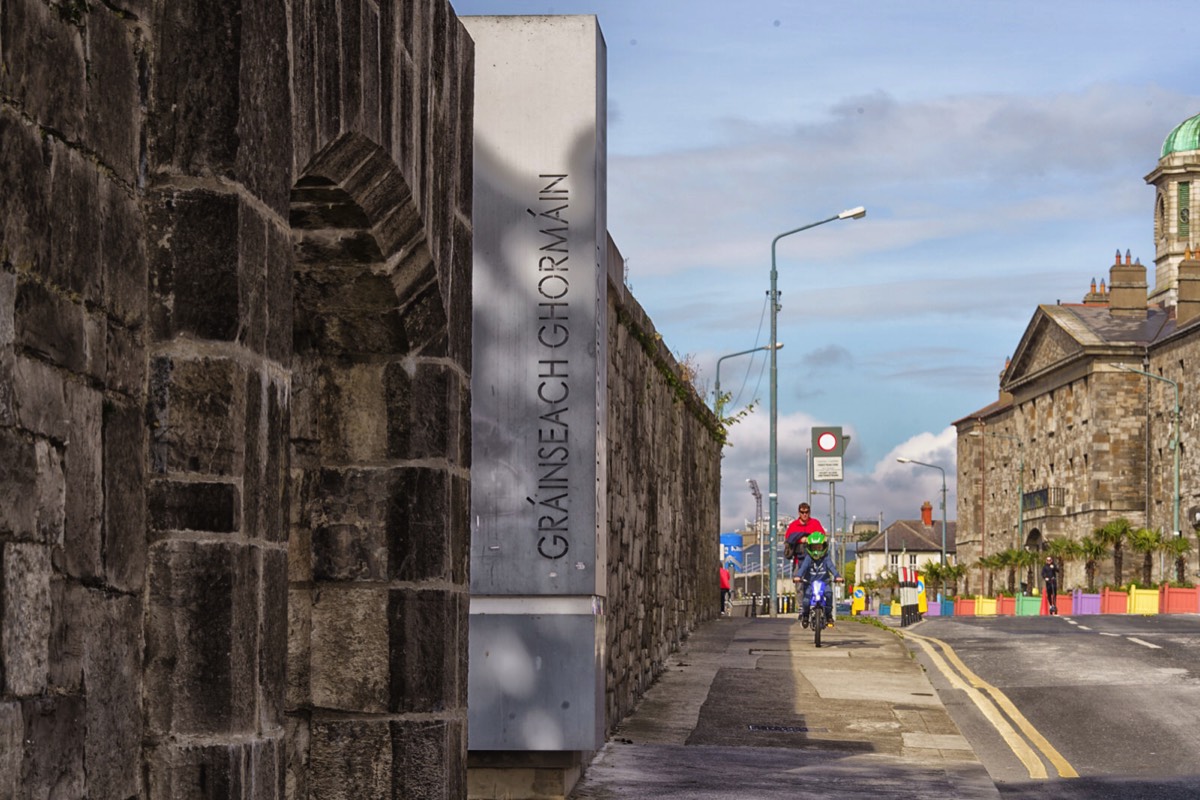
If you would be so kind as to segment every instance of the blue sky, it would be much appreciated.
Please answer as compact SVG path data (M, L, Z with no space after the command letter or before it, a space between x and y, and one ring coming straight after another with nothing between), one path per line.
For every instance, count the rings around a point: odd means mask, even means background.
M768 343L770 336L766 305L773 237L862 204L866 219L831 223L782 239L776 249L782 309L778 316L780 513L791 513L805 496L805 450L812 425L842 425L852 437L840 494L850 517L915 519L924 500L939 504L942 478L936 470L896 463L900 455L946 468L950 519L955 519L953 422L997 399L999 375L1039 303L1079 302L1093 279L1106 279L1115 252L1128 250L1153 272L1152 189L1144 183L1171 128L1200 111L1200 48L1189 45L1200 18L1188 2L1079 0L767 2L616 0L581 2L450 0L458 14L596 14L608 48L609 230L627 260L627 281L673 352L699 365L699 386L712 394L717 358ZM758 399L757 410L733 428L723 463L722 530L733 530L755 515L747 477L768 491L768 378L764 353L723 361L720 384L742 404ZM813 508L828 527L828 497L816 497Z

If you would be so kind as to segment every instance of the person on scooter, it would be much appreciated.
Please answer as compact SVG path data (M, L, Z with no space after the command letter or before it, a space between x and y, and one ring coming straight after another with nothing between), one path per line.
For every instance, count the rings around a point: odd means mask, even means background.
M1057 594L1058 578L1058 569L1052 557L1047 556L1041 572L1044 583L1045 591L1049 614L1053 615L1057 614L1056 598Z
M824 580L824 600L827 608L832 608L832 581L842 581L830 556L827 539L825 533L813 533L808 535L805 545L806 554L797 574L804 586L804 592L800 617L802 625L808 628L809 620L809 612L812 600L812 591L813 579L818 578Z

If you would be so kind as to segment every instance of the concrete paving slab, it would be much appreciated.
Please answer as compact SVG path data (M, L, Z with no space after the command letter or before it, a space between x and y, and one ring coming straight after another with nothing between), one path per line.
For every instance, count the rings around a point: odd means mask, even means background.
M999 798L999 792L938 699L923 670L892 631L852 620L840 620L817 650L810 632L793 619L724 617L700 627L669 663L633 714L619 725L570 796L574 800L683 800L809 798L833 796L877 800L905 797Z

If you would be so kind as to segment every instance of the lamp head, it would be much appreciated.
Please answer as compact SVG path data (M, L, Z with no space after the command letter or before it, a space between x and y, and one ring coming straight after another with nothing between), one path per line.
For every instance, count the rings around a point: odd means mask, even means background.
M913 461L909 458L905 457L899 457L895 460L900 463L910 463Z
M865 207L860 206L843 211L838 214L838 219L860 219L866 215L866 211Z

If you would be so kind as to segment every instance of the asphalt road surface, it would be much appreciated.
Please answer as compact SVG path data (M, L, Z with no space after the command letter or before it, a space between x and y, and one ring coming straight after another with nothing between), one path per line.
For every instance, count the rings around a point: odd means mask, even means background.
M946 707L1004 797L1064 799L1105 798L1170 800L1200 797L1200 615L1083 615L1074 617L934 617L904 630L906 642L925 668Z

